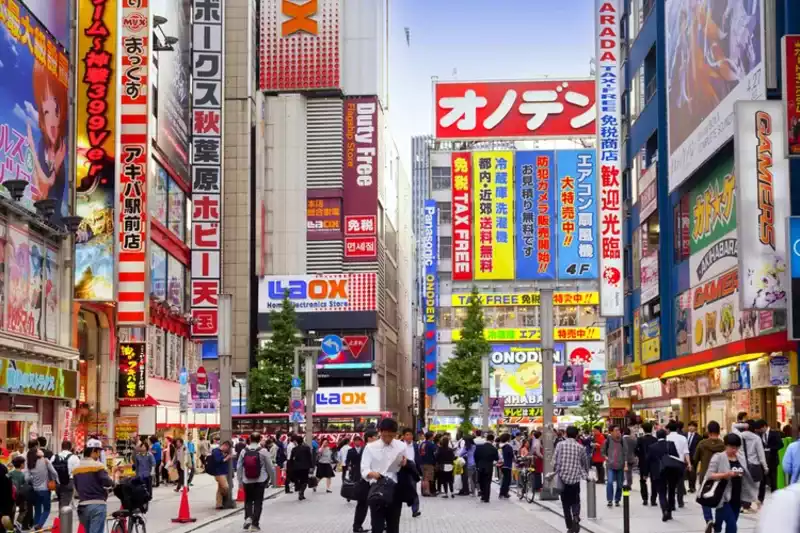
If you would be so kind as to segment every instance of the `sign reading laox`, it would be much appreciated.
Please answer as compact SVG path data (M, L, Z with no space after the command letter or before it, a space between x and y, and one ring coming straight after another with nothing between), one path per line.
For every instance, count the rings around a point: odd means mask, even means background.
M296 312L321 312L376 311L376 289L377 279L375 273L354 273L350 274L279 276L262 277L259 282L259 313L266 313L280 309L285 295L294 304Z
M315 413L321 413L365 412L380 411L380 387L365 386L367 387L333 387L321 388L316 391L315 398Z

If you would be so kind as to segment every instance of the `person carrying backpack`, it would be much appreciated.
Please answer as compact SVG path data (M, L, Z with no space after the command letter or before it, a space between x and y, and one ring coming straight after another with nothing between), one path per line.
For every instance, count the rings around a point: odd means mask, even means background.
M61 447L61 452L52 459L53 466L58 476L58 485L56 491L59 504L59 508L71 505L74 495L73 471L80 463L79 457L73 453L73 447L71 441L63 441Z
M253 531L260 531L259 523L262 511L264 495L267 479L275 480L275 474L273 465L268 451L260 446L261 438L260 433L252 433L249 439L249 445L239 453L237 467L237 476L239 483L243 485L245 496L245 520L243 529Z

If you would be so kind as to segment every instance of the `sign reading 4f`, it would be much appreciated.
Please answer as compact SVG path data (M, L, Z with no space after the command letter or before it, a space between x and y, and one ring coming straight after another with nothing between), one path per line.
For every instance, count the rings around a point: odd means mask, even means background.
M308 0L304 2L297 0L281 0L281 11L285 18L281 25L281 29L282 37L287 37L296 33L304 32L314 36L318 35L318 22L313 17L317 14L318 6L318 0Z

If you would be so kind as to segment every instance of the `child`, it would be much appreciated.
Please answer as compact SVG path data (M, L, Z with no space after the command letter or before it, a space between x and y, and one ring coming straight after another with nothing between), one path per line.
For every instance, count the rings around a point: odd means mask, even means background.
M31 507L28 500L33 496L32 486L25 481L24 468L26 460L25 456L19 455L12 460L13 469L9 472L8 476L11 480L16 492L17 521L22 525L23 529L29 529L32 524L33 515L29 511ZM11 514L13 519L14 513Z

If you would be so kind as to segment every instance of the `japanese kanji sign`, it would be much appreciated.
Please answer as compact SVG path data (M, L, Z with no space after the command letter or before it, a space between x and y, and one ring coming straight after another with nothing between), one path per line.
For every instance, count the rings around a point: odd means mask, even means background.
M586 79L572 80L547 80L492 82L438 82L434 85L435 137L442 139L495 139L577 137L595 135L595 81Z
M192 324L192 337L216 337L218 333L218 296L221 286L222 185L223 179L222 159L224 112L224 12L221 0L194 0L192 11L193 32L192 55L192 74L193 78L192 109L191 174L192 178L191 247L191 280L190 289Z
M473 152L473 203L475 211L474 222L474 279L514 280L514 230L515 222L513 208L514 174L514 153L510 151L493 151L489 152Z
M558 249L558 279L594 279L598 278L597 253L597 190L595 166L596 152L592 150L558 150L556 154L557 169L556 188L558 199L557 233Z
M800 35L785 35L781 41L782 63L783 68L782 79L782 87L783 101L786 108L787 146L787 157L800 157Z
M471 155L467 152L453 152L451 158L452 184L452 251L453 263L452 280L472 280L473 270L472 229L473 225L472 210L472 188Z
M146 252L148 236L147 182L150 138L148 134L149 64L150 49L149 0L126 0L122 5L120 32L121 71L119 77L120 95L120 138L118 158L118 203L117 207L118 227L118 267L117 320L119 326L146 326L150 299L145 296L149 269Z
M119 344L119 368L118 391L118 398L123 399L143 399L146 395L146 343L142 342L128 342Z
M624 316L624 269L623 246L622 176L620 120L620 18L621 14L620 0L596 0L595 22L596 28L597 94L598 112L596 125L600 179L600 190L598 211L599 221L601 317Z
M377 261L378 167L378 102L375 96L368 97L348 98L344 101L343 126L343 179L344 199L343 203L344 225L344 262Z
M437 321L439 301L438 256L438 216L436 202L429 198L425 201L424 212L424 222L422 239L423 249L424 278L423 291L424 349L425 381L426 396L435 396L437 392L438 354Z
M342 236L342 198L315 198L308 197L307 202L307 239L315 241L320 240L341 240Z
M556 274L555 207L555 196L553 184L555 177L555 153L551 151L517 151L516 156L516 165L518 176L516 203L517 226L516 247L516 280L531 280L554 279Z

